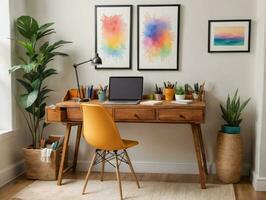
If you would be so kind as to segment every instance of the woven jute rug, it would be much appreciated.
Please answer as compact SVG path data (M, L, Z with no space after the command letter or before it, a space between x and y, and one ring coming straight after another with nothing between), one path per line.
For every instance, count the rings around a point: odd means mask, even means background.
M205 190L201 190L199 184L193 183L184 183L162 182L140 182L142 188L138 189L135 182L126 181L122 181L123 194L124 200L235 200L234 187L230 184L226 185L220 184L208 184ZM105 181L101 182L97 180L89 180L86 195L81 194L84 182L83 180L69 180L64 180L65 185L57 186L55 181L36 181L25 188L12 198L14 200L118 200L119 196L118 185L116 181Z

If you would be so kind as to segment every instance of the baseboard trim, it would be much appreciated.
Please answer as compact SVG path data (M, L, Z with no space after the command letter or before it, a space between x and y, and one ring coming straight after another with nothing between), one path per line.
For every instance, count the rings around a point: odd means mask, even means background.
M197 174L198 172L198 167L196 163L171 163L151 162L132 162L133 165L136 172L141 173L167 173L188 174ZM78 161L77 166L77 170L80 171L87 171L90 163L85 161ZM127 165L121 165L120 167L120 171L123 172L130 172L130 170ZM115 170L112 166L107 164L105 168L106 173L107 172L115 172ZM94 171L99 171L100 169L100 165L98 165L93 168ZM208 165L208 169L210 169L210 165Z
M255 171L252 171L252 175L251 180L252 178L252 184L256 192L257 191L266 191L266 177L259 177Z
M136 161L132 163L136 172L141 173L164 173L183 174L198 174L198 167L197 163L182 163L152 162L142 162ZM77 170L80 171L87 171L90 163L85 161L78 161L77 166ZM209 174L215 174L216 172L215 164L213 163L207 163L207 166ZM249 175L250 171L250 165L248 164L244 164L243 175ZM110 165L106 165L105 170L105 171L110 172L115 172L115 169ZM130 172L128 167L125 165L121 165L120 170L122 172ZM96 171L100 171L100 165L96 165L93 170Z
M12 165L11 166L0 171L0 188L16 178L25 172L24 160L22 160Z

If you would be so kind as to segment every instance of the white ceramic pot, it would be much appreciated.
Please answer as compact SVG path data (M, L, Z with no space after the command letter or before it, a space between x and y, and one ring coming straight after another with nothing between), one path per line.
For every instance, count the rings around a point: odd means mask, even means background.
M185 95L179 95L175 94L175 99L178 100L184 100L185 99Z

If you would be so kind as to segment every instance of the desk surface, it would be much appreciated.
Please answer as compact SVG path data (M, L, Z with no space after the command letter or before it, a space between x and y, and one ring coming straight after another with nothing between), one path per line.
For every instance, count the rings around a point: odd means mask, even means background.
M172 103L168 101L163 101L163 103L158 105L144 105L138 104L134 105L108 104L103 104L97 100L93 100L89 102L82 102L85 104L100 104L104 106L104 107L108 107L112 108L115 107L140 108L171 108L190 109L200 109L205 110L206 107L205 102L199 101L194 101L193 103L189 104L180 104ZM61 108L66 107L80 107L81 102L69 101L64 101L56 104L56 106Z

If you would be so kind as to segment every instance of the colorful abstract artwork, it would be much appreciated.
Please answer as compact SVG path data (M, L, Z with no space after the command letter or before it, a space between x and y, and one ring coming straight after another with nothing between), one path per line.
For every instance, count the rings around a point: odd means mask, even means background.
M117 15L107 16L104 15L101 20L102 22L102 26L103 42L101 47L105 53L113 57L122 57L126 50L126 25L121 15Z
M179 13L180 5L139 5L138 8L138 70L178 70L178 56L179 52L178 48L179 38Z
M95 42L96 50L102 58L103 63L101 66L97 66L96 69L127 69L131 68L131 58L132 24L131 22L132 18L132 5L101 5L95 7L96 19L95 17L96 23Z
M160 18L155 18L147 16L146 20L144 23L143 41L142 41L147 55L151 61L158 58L163 59L167 58L171 53L172 52L173 42L173 34L170 21L168 19Z
M214 21L209 21L209 52L245 52L249 51L250 29L250 20L216 20Z

